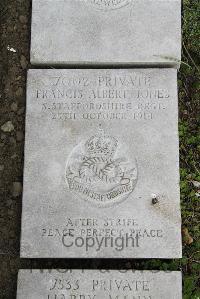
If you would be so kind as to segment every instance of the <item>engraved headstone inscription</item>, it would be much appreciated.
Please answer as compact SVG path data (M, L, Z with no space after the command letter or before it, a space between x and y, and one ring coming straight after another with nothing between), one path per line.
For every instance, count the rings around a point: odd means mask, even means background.
M20 270L18 277L18 284L17 299L99 299L182 299L182 283L181 272L177 272L147 271L135 271L98 270L67 270L63 269L61 270Z
M178 66L181 59L181 0L91 0L33 0L32 19L31 60L32 64L46 64L50 65L59 64L112 64L159 65Z
M74 257L113 258L181 258L181 228L179 182L178 108L177 97L177 71L173 69L93 69L44 70L29 70L28 76L24 182L21 247L21 256L25 258L70 258Z

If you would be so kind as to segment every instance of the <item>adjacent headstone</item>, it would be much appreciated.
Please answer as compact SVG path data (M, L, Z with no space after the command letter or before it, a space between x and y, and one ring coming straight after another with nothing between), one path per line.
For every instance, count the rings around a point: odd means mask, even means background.
M149 271L134 271L94 270L67 270L63 269L61 270L20 270L18 277L18 286L17 299L83 299L182 299L182 283L181 272L175 272Z
M181 59L181 0L91 0L33 0L32 23L31 60L33 64L99 64L163 65L174 66L178 66Z
M23 258L90 258L181 258L181 222L179 202L179 154L178 131L177 72L173 69L92 69L44 70L29 70L28 77L25 158L21 253Z

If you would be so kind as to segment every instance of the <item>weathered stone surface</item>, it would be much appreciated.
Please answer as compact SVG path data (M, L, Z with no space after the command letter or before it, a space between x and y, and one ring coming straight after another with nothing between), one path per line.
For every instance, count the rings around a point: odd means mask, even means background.
M18 277L18 288L17 299L39 299L43 298L52 299L182 299L182 285L181 272L176 272L150 271L139 271L131 270L127 271L103 270L67 270L63 269L61 270L20 270Z
M32 32L31 53L31 63L36 64L103 64L143 64L170 65L177 66L181 58L181 0L125 0L115 1L105 0L101 1L91 0L33 0Z
M21 252L22 257L77 257L156 258L181 258L181 223L179 203L179 157L178 130L177 73L175 69L116 69L70 70L29 70L28 78L25 159L23 210Z

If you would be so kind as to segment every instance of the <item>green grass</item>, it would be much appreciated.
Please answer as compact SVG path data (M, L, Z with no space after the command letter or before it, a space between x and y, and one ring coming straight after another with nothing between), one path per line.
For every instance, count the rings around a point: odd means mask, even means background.
M181 68L179 74L179 104L180 110L179 123L180 145L180 160L181 194L182 216L183 227L188 229L189 234L193 241L191 244L189 244L187 235L183 234L183 258L178 265L183 270L184 278L184 299L200 299L200 279L198 275L200 274L200 198L198 192L200 197L200 189L194 185L193 181L200 182L200 107L200 0L183 0L183 52L182 58L184 63ZM168 265L168 268L172 268L179 262L173 262Z
M142 263L142 267L149 269L172 270L182 270L183 274L183 299L200 299L200 187L195 187L193 181L200 182L200 92L200 0L183 0L183 43L182 64L179 73L178 83L179 87L179 124L180 146L180 163L181 195L182 218L183 228L183 240L183 258L179 260L168 261L152 260Z

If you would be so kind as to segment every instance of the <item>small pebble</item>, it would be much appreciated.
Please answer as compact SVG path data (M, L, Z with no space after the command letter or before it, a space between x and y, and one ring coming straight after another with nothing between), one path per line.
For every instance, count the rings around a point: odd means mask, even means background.
M19 19L22 24L26 24L28 21L27 17L23 15L20 15Z
M17 97L19 97L23 95L23 88L21 87L19 87L15 93Z
M16 112L18 108L18 107L17 103L13 102L11 105L11 110L14 112Z
M11 121L6 122L3 126L2 124L1 129L3 132L12 132L14 130L14 126Z
M159 202L158 197L156 194L152 194L151 196L152 200L152 204L154 205L158 203Z
M199 188L200 188L200 182L198 181L192 181L192 182L194 186L194 187Z
M155 199L152 199L152 204L154 205L158 203L159 202L157 198L153 198Z
M26 69L28 64L28 63L25 56L23 55L21 55L20 60L20 62L22 69Z

